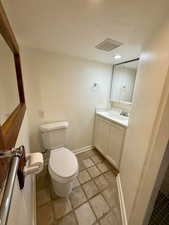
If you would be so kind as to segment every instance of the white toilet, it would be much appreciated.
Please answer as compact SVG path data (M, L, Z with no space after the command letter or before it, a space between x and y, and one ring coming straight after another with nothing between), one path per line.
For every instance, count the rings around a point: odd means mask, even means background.
M65 122L57 122L45 124L40 126L40 130L42 139L43 146L45 150L50 151L50 154L48 168L51 178L54 190L57 195L61 197L65 197L69 195L71 193L72 189L72 184L75 178L78 174L78 162L76 157L74 153L68 149L64 147L66 134L66 129L68 126L68 122L64 121Z

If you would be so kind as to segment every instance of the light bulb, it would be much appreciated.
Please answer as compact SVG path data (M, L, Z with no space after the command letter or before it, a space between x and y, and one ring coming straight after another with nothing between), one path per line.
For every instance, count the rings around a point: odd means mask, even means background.
M121 57L121 55L115 55L114 58L116 60L120 59Z

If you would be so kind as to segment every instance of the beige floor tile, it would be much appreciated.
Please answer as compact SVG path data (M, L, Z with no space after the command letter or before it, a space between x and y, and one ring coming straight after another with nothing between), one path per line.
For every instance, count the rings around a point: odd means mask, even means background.
M89 181L89 182L83 185L83 188L88 198L90 198L97 194L99 191L97 187L94 182L95 181Z
M56 219L58 219L62 217L70 212L71 212L72 209L70 201L68 198L58 198L57 200L53 201L54 211L54 215Z
M100 172L99 169L95 166L88 168L88 171L92 178L94 178L100 175L101 174L101 170Z
M86 201L87 201L86 197L81 187L78 187L74 189L70 195L70 200L73 207L74 208L78 207L80 205Z
M73 182L72 190L73 189L77 187L81 185L80 184L77 178L78 177L76 177Z
M40 206L47 203L51 200L50 195L49 189L45 188L46 189L41 189L41 190L37 192L37 206Z
M99 218L100 218L109 211L109 207L108 205L101 194L100 194L96 196L90 200L90 201L92 208L94 211L98 219Z
M117 225L118 225L120 224L116 222L118 222L116 218L112 212L109 213L104 217L100 220L100 224L103 225L114 225L112 224Z
M93 224L96 220L96 218L89 204L90 203L86 203L84 204L75 210L75 212L79 225L93 225Z
M37 225L53 225L54 220L54 216L51 204L47 204L41 207L38 207L37 214Z
M109 225L109 219L108 219L102 220L106 215L111 211L115 219L116 223L110 225L122 225L121 220L120 208L118 196L116 180L114 175L111 170L111 168L107 162L98 152L94 150L95 151L89 151L82 154L78 157L79 167L80 173L77 179L75 179L73 186L73 192L67 200L59 197L54 194L47 168L38 176L37 181L37 189L39 193L37 197L37 204L41 205L37 209L37 217L38 225L103 225ZM93 170L92 166L87 169L82 161L88 159L90 158L98 170ZM98 172L105 171L104 166L103 168L102 163L108 165L109 171L105 172L99 176L95 177L98 173ZM98 221L96 221L96 215L102 222L102 224ZM90 160L87 160L88 166L92 165ZM44 189L48 189L49 193L44 193ZM93 200L93 206L91 206L91 200ZM97 166L101 163L100 169ZM92 173L94 178L92 180L91 178ZM73 211L72 206L75 206L74 210ZM95 198L100 195L102 197ZM88 170L90 171L91 175L89 174ZM95 208L95 214L93 211ZM77 222L77 217L79 222ZM112 198L112 201L109 200Z
M117 206L118 202L117 201L118 193L116 193L116 190L114 188L110 187L109 187L102 192L102 193L105 199L111 208L112 207L117 207L118 205Z
M113 214L115 219L114 220L115 222L116 220L118 225L122 225L122 219L121 212L120 208L114 208L111 210Z
M95 178L95 182L100 191L101 191L107 187L108 186L108 182L107 181L103 175L101 175Z
M84 160L83 159L83 163L86 168L88 168L92 166L94 166L94 162L89 158Z
M80 172L78 176L78 178L81 184L82 184L90 180L91 180L91 178L87 170L83 170L85 171Z
M103 162L98 164L97 165L97 166L102 173L104 173L108 171L110 169L107 163Z
M79 171L82 171L87 168L85 167L82 160L78 160L79 167Z
M56 222L56 225L77 225L77 223L75 217L73 213L71 213L69 214Z
M100 163L104 160L103 159L101 156L95 155L91 157L91 158L94 163L95 164Z
M83 160L91 157L92 155L93 157L94 151L90 150L89 151L82 153L81 153L77 155L78 159Z
M112 171L107 171L109 172L104 173L104 176L109 183L110 184L114 186L116 186L116 178Z

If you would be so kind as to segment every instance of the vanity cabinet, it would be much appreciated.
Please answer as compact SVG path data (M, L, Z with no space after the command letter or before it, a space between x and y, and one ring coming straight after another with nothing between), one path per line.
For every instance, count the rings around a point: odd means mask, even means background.
M122 152L125 135L126 131L126 127L124 127L106 119L98 115L97 114L95 120L94 141L94 145L105 157L106 158L118 169L120 168L120 163Z

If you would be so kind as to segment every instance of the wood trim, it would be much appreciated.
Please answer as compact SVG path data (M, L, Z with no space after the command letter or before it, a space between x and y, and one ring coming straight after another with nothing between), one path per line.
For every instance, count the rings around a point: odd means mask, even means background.
M6 14L3 8L1 1L0 2L0 32L3 37L7 43L11 50L14 54L18 54L19 52L19 48L13 32L9 22Z
M19 131L23 118L26 109L24 92L22 74L21 65L19 52L19 48L14 34L10 25L6 14L3 8L1 1L0 2L0 32L4 38L7 44L13 53L15 65L17 83L18 87L19 96L20 100L20 104L14 110L9 117L5 122L0 128L1 132L0 133L0 148L3 149L8 149L14 147L16 142Z
M19 132L24 116L26 109L24 92L22 74L19 50L18 44L7 17L2 5L1 0L0 1L0 32L13 54L14 58L16 75L18 90L20 100L20 104L16 107L9 117L1 127L0 125L0 151L5 151L10 149L11 148L15 147L15 146ZM10 159L0 159L0 187L2 187L8 171Z
M23 86L22 72L21 67L20 55L19 54L15 54L14 57L15 65L17 80L18 87L20 100L20 103L25 103L24 87Z
M5 144L2 132L2 129L0 129L0 150L3 149L5 149Z
M5 149L9 149L15 146L15 145L18 135L22 122L26 109L26 105L24 104L20 104L14 111L4 124L3 123L2 130L2 134L4 139Z

